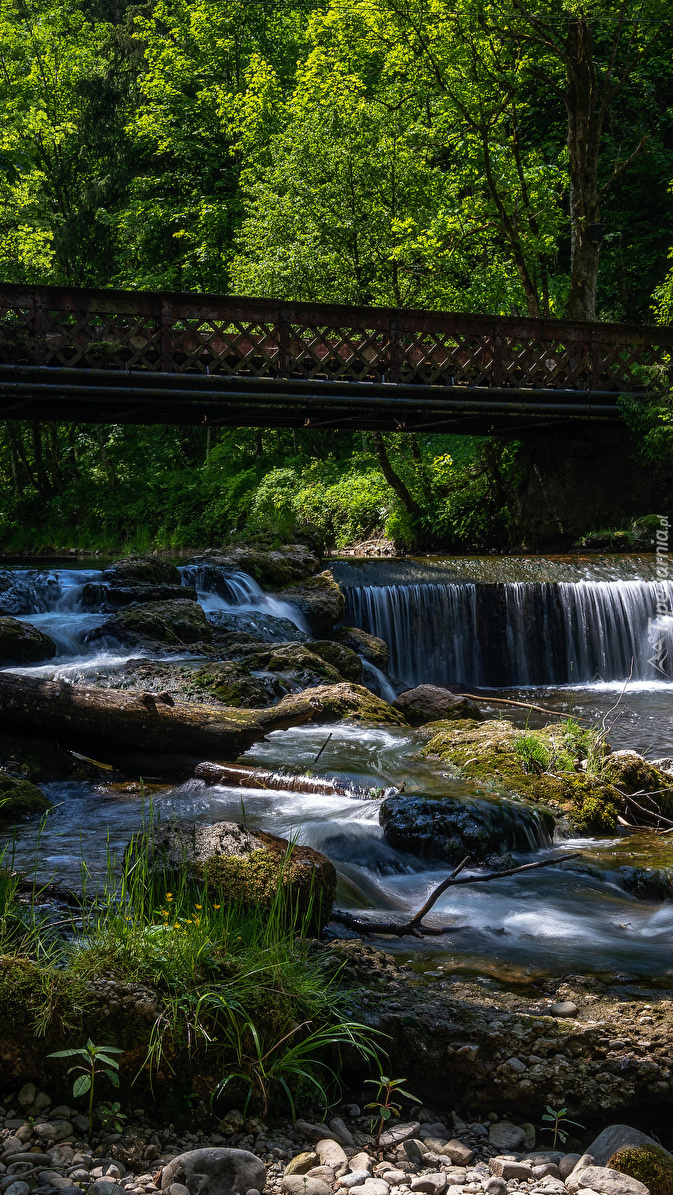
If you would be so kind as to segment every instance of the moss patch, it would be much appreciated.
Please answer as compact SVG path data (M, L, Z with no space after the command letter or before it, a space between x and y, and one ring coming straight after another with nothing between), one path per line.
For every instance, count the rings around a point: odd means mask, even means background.
M608 1167L638 1180L649 1188L651 1195L673 1195L673 1159L662 1149L653 1144L646 1143L636 1147L627 1147L616 1152L608 1162Z
M52 804L45 795L38 787L27 780L0 775L0 820L5 821L43 813L52 808Z
M90 639L99 639L109 636L125 641L135 642L146 639L171 645L191 644L212 639L212 629L202 608L195 602L186 599L166 602L134 603L124 608L92 633Z

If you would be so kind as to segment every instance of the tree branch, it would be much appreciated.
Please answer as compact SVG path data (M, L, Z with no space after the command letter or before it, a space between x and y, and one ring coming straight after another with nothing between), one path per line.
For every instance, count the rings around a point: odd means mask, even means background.
M415 935L413 936L438 935L457 931L467 927L460 926L434 927L423 926L422 921L442 894L450 887L485 882L523 873L582 857L579 852L547 860L542 860L501 871L487 873L483 875L463 877L458 875L470 861L469 856L464 858L449 876L444 879L432 893L423 906L407 922L377 922L364 920L342 910L334 909L331 919L363 934L381 933L398 936Z

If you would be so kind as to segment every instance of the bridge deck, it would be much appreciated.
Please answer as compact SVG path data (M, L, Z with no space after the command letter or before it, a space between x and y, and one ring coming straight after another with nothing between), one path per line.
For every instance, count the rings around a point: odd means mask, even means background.
M573 419L615 420L619 415L618 396L652 391L673 374L673 329L453 314L402 309L365 308L232 297L0 285L0 418L131 423L202 423L240 425L488 431Z

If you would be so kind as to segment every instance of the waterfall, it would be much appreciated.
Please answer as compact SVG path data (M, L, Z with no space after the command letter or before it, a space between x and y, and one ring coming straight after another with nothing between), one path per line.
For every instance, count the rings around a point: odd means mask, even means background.
M346 589L346 621L384 639L390 648L390 674L409 685L424 683L506 687L627 680L633 662L633 680L673 682L673 614L657 614L657 599L661 600L661 586L644 580L613 581L480 583L466 582L354 587ZM673 582L665 582L669 609L673 611Z

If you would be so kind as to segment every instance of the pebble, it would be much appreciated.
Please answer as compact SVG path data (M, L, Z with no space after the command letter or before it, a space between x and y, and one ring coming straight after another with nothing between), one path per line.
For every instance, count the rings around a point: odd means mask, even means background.
M568 1000L558 1002L553 1004L550 1009L550 1014L554 1017L564 1018L565 1017L573 1017L578 1011L578 1006L572 1001Z

